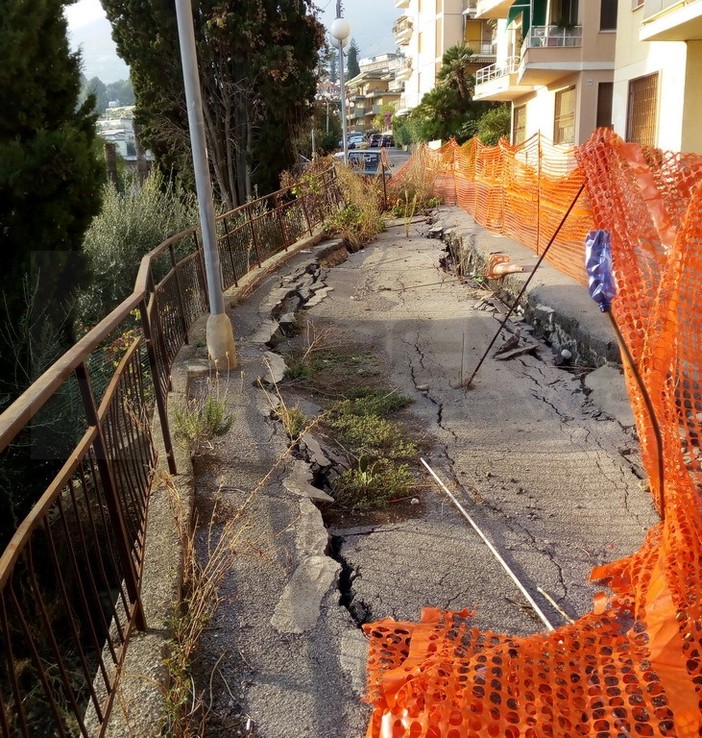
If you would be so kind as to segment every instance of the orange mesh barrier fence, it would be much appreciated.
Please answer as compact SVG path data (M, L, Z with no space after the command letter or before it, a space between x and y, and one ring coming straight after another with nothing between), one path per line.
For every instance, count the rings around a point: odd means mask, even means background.
M433 183L433 191L446 204L459 206L468 212L485 228L501 233L541 253L582 183L582 173L577 167L572 152L564 152L537 134L518 146L511 146L503 141L493 147L484 146L476 137L460 147L452 140L435 152L426 148L420 152L426 175ZM584 284L587 280L584 269L584 237L594 224L586 196L582 196L549 252L547 259L560 270ZM401 190L403 178L409 174L410 167L404 166L393 178L396 188Z
M425 609L418 623L384 620L364 626L370 638L368 699L375 705L367 738L583 738L689 737L702 735L702 448L702 292L700 288L702 224L702 156L672 154L624 143L609 130L601 130L575 152L579 169L563 173L561 183L586 182L593 226L610 231L618 293L613 303L614 314L651 400L662 438L664 466L663 489L658 480L658 447L647 407L634 376L627 366L626 378L652 494L663 520L651 529L639 551L628 558L595 568L590 579L607 583L610 593L596 596L592 613L551 632L519 638L476 630L468 613ZM530 198L533 174L510 163L506 190L523 183L529 192L511 195L509 209L535 207ZM503 146L493 150L481 173L510 159L515 150ZM482 197L477 177L456 187L460 197ZM552 198L550 217L557 217L557 174L549 188L541 180L540 189ZM458 159L471 161L476 144L461 148Z

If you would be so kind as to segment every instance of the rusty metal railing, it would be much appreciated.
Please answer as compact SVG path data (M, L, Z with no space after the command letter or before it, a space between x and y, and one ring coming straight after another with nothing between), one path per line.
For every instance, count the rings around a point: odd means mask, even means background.
M154 410L158 415L170 472L176 472L166 410L171 366L194 321L206 310L207 296L199 229L193 226L162 243L142 259L132 294L67 352L0 416L0 480L9 486L5 491L28 499L28 510L0 556L0 731L3 736L90 736L84 715L89 711L100 726L96 735L103 736L131 631L145 628L140 596L149 494L157 460L152 429ZM223 288L228 288L270 256L285 249L314 228L342 202L334 170L310 176L304 185L279 191L217 217Z

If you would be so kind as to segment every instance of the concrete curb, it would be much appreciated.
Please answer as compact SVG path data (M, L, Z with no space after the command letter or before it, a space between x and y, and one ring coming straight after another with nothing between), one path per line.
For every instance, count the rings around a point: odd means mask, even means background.
M572 364L587 367L598 367L608 363L621 364L618 345L611 327L590 297L585 287L544 261L533 278L520 303L521 313L527 322L534 326L536 334L550 342L557 353L566 348L572 353ZM538 257L532 250L512 240L485 230L466 213L458 208L441 208L436 211L435 223L429 231L430 237L438 237L447 244L456 262L463 265L465 274L485 275L490 256L498 252L506 254L512 263L529 268L535 264ZM512 304L529 276L527 272L508 274L498 279L487 280L488 287L507 304Z

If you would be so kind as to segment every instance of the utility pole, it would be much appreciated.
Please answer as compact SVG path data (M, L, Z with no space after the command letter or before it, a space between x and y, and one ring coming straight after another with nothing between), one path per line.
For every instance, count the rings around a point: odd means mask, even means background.
M232 324L226 312L221 283L221 271L212 202L212 192L206 146L204 120L196 51L191 0L176 0L177 22L188 118L201 228L205 268L208 290L210 314L207 321L206 338L209 357L218 367L232 369L237 366L237 361Z

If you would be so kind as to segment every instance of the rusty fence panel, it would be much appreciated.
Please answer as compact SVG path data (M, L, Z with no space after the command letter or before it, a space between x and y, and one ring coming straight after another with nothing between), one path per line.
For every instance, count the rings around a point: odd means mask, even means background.
M157 459L153 434L153 417L158 418L171 474L176 472L166 410L172 364L192 325L207 310L207 293L199 230L192 227L162 243L142 259L132 295L75 344L0 416L0 482L12 490L21 518L0 544L0 733L7 737L103 735L131 631L146 627L140 601L149 496ZM260 267L261 261L311 234L342 201L334 170L314 175L312 184L281 190L217 217L223 289L236 285L242 276Z

